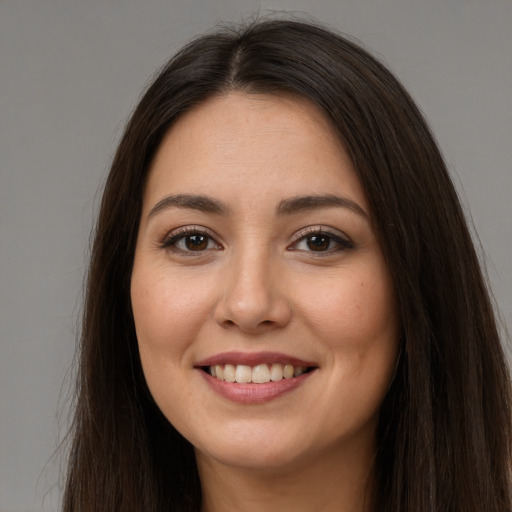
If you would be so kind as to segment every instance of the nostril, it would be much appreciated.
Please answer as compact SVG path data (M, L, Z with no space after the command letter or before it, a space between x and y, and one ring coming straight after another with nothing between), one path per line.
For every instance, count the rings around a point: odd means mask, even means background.
M248 325L248 322L242 323L237 323L235 320L228 319L223 320L221 325L226 328L241 327L243 331L252 332L260 331L261 329L266 330L266 328L269 328L277 324L272 320L263 320L253 326L254 325Z

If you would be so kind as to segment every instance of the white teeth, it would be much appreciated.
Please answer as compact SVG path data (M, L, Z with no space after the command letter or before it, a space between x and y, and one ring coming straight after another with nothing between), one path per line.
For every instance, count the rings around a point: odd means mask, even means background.
M283 377L286 379L292 378L294 373L294 369L292 365L288 365L288 364L284 366L283 373Z
M275 363L270 365L266 364L262 364L252 367L248 365L235 365L231 364L221 365L216 365L209 367L209 372L214 378L231 383L235 382L240 383L256 383L261 384L265 383L279 381L283 379L289 379L293 377L298 377L307 371L307 367L301 366L294 366L290 364L283 365Z
M261 364L252 368L252 377L251 379L253 383L263 383L270 382L270 372L267 364Z
M224 366L224 370L223 379L227 382L235 382L235 372L236 368L234 365L227 364Z
M278 381L282 379L283 377L283 368L281 364L272 364L270 370L270 379L273 381Z
M242 365L237 365L235 373L235 381L239 383L247 383L251 381L252 373L251 368L250 366Z

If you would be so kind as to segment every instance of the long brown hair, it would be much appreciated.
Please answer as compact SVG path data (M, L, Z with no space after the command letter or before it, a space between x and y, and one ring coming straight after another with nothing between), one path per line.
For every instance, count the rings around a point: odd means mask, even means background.
M179 52L161 71L143 97L126 127L105 186L90 264L84 312L76 408L64 506L64 512L109 511L200 511L201 489L192 447L163 417L148 392L140 364L130 302L130 279L144 187L149 165L165 133L178 117L209 97L234 90L268 94L288 92L307 98L328 117L351 157L371 207L380 243L395 283L403 334L402 352L396 376L381 408L376 465L379 512L510 512L511 404L509 376L486 286L464 217L441 155L423 117L400 83L384 66L353 42L314 24L295 21L270 20L199 37Z

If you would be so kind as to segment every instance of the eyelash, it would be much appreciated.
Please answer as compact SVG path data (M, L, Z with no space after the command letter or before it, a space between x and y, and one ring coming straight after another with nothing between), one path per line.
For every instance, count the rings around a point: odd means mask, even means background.
M287 249L291 251L309 252L319 257L335 253L354 248L354 244L348 239L321 228L317 227L310 227L300 232L299 232L295 240ZM160 248L173 252L189 256L196 256L206 252L213 248L208 246L212 241L215 245L214 249L219 250L223 248L208 231L198 227L191 226L182 228L170 234L160 245ZM177 247L180 242L191 236L196 236L205 237L207 246L204 249L195 250ZM326 239L328 244L327 249L318 251L296 248L302 242L308 243L308 239L312 239L315 237ZM336 247L329 247L334 244Z
M319 257L329 255L349 249L354 249L354 244L348 237L344 237L325 229L313 226L299 232L297 238L290 247L292 251L298 251L309 252ZM327 250L318 251L303 249L292 248L302 242L308 243L308 239L312 239L314 237L327 238L329 246L334 243L336 247L328 247Z
M209 245L211 241L216 245L216 249L221 248L213 236L207 231L202 228L191 226L187 227L181 228L173 232L163 240L160 246L163 249L173 252L179 252L179 253L192 256L204 252L212 248L207 248L203 250L194 251L194 250L180 248L176 245L181 241L185 241L186 238L195 235L204 237L208 240L205 242Z

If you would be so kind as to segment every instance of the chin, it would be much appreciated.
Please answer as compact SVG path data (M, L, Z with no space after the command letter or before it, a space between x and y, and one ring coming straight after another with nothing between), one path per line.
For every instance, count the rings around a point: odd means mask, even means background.
M231 449L219 453L213 452L208 453L195 449L196 457L200 466L202 461L214 461L218 464L248 471L253 471L259 473L277 473L287 471L287 468L293 467L297 467L297 456L288 452L287 454L282 450L271 450L256 448L249 448L245 447L244 449Z
M304 457L304 449L299 440L293 436L287 436L273 430L263 429L252 429L237 433L231 432L224 437L217 440L210 438L208 442L197 444L195 449L198 460L211 460L224 465L243 469L259 471L277 471L293 465Z

